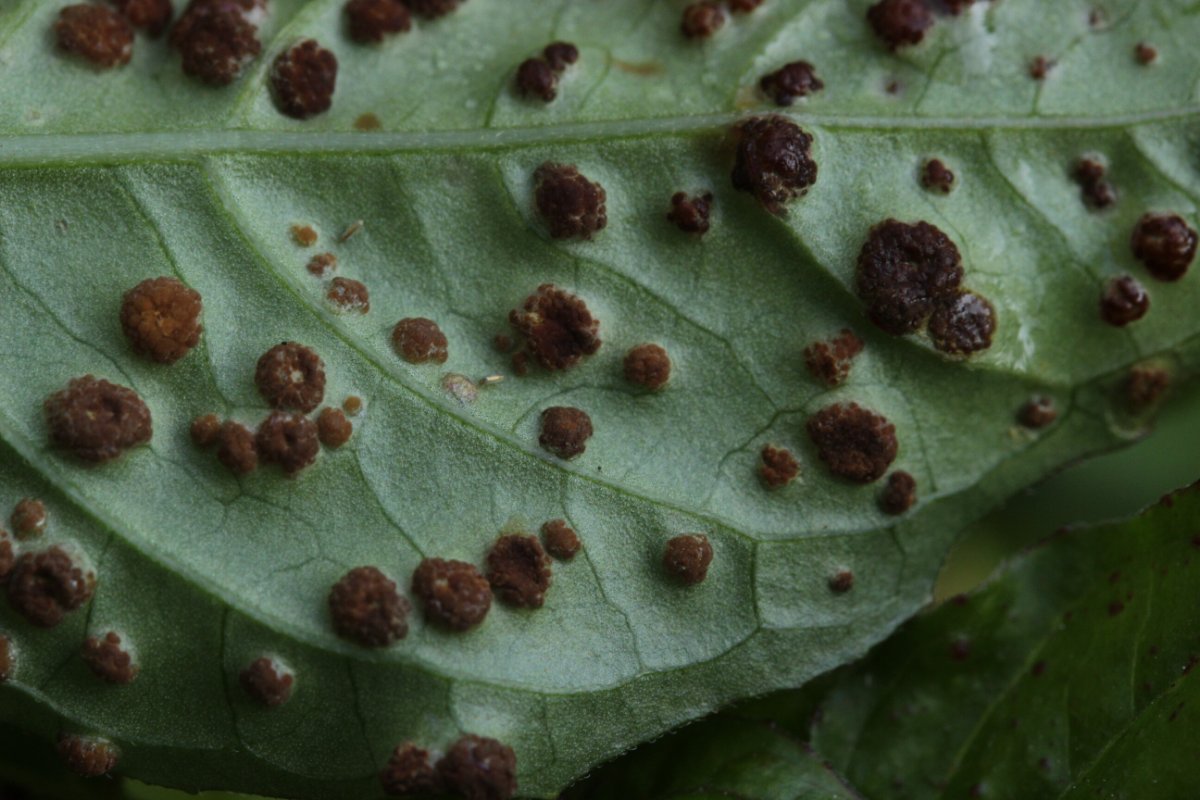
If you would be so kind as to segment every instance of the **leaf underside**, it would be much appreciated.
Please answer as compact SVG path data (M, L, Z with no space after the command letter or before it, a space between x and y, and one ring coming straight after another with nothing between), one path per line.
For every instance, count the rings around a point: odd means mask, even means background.
M1152 357L1181 381L1200 365L1197 278L1151 286L1151 313L1125 330L1103 325L1095 309L1105 280L1126 271L1152 284L1128 248L1133 223L1150 209L1196 218L1196 18L1176 2L1105 2L1106 24L1089 25L1090 2L1007 0L941 19L922 44L893 55L871 37L862 0L771 0L701 44L678 35L680 2L479 0L377 48L355 45L341 32L341 2L274 0L262 31L265 53L234 86L216 91L187 80L165 44L139 38L130 66L101 75L54 52L48 32L61 3L26 0L0 10L0 436L0 508L35 495L51 508L49 542L72 541L88 554L100 581L94 601L52 631L35 630L5 606L0 621L19 654L15 677L0 689L0 719L51 742L60 729L102 734L121 745L123 773L159 784L309 797L370 796L389 750L406 739L440 750L465 731L495 737L516 749L522 794L549 796L602 760L731 700L801 683L859 655L920 608L955 533L998 501L1068 461L1135 437L1145 421L1126 414L1120 394L1130 366ZM375 564L403 586L423 556L479 562L500 529L534 529L555 517L567 518L585 543L574 562L558 565L545 608L532 612L497 606L478 630L459 636L429 628L415 614L408 638L383 652L364 652L333 635L324 601L330 585L352 566ZM967 286L991 299L999 319L994 346L968 361L944 358L920 336L890 337L870 325L853 290L855 259L870 226L888 217L937 224L962 251ZM353 393L366 401L351 441L291 481L266 468L238 480L188 440L189 420L207 411L253 424L266 414L252 380L256 358L279 340L303 341L326 361L330 405ZM748 112L772 110L755 88L760 75L798 57L815 63L826 90L783 112L813 134L818 183L778 218L730 187L730 127ZM476 377L510 371L490 342L528 292L549 281L579 294L601 321L602 350L572 371L508 379L464 407L440 387L445 371ZM49 447L41 402L69 379L88 372L134 388L153 410L155 439L118 462L89 469ZM806 417L833 402L856 402L888 417L901 443L895 466L916 476L920 502L905 517L887 518L876 507L877 486L852 486L827 473L803 431ZM205 332L199 348L171 368L132 355L116 318L122 294L141 279L173 274L203 295ZM609 224L592 242L550 240L533 209L531 174L545 160L574 164L607 191ZM302 124L278 114L265 87L270 61L294 39L312 35L337 54L341 67L332 111ZM514 66L555 38L576 42L582 54L548 107L514 97ZM119 629L136 646L142 675L127 688L100 685L77 657L85 635ZM559 462L536 446L539 410L573 404L589 412L597 431L578 460ZM803 348L850 326L867 343L845 385L830 391L804 372ZM708 581L689 590L665 581L657 564L666 537L704 531L716 550ZM409 315L437 319L451 342L445 368L407 365L390 350L390 326ZM372 291L366 316L334 314L304 263L325 248ZM280 657L296 671L295 697L266 712L242 696L236 674L263 652ZM635 391L622 379L621 355L645 340L663 344L675 364L670 388L654 396ZM1121 200L1102 214L1083 205L1070 170L1083 153L1102 153ZM664 219L676 190L714 193L712 231L695 241ZM797 485L767 493L755 474L764 443L790 447L803 464ZM1034 394L1054 398L1059 421L1038 433L1017 427L1014 414ZM922 190L917 171L933 155L954 169L960 185L947 197ZM299 222L321 233L317 249L299 249L288 230ZM1030 80L1027 61L1042 54L1057 62L1046 81ZM1131 51L1143 39L1158 46L1160 63L1139 67ZM856 575L852 592L834 595L826 580L844 568ZM377 115L381 131L354 130L364 113ZM342 244L337 235L356 219L364 228Z

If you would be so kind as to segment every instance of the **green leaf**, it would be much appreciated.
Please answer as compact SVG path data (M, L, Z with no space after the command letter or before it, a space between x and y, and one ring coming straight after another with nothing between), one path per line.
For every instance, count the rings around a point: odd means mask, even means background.
M1177 211L1195 224L1195 18L1172 2L1109 2L1106 26L1089 28L1090 2L1011 0L940 20L922 45L891 55L863 22L867 2L771 0L703 43L679 36L680 4L639 0L478 0L375 49L352 44L341 29L341 2L274 0L263 28L264 54L235 85L218 91L186 79L166 44L139 37L130 66L100 74L53 51L48 32L62 3L27 0L0 9L0 387L0 505L40 496L51 510L49 542L75 542L97 569L96 599L50 632L0 609L19 658L14 677L0 689L0 717L50 746L60 729L108 736L122 748L121 772L153 783L309 797L370 796L390 749L405 739L442 751L464 731L495 737L515 748L522 793L548 797L600 761L735 699L797 684L856 657L923 605L956 531L1005 497L1068 461L1137 437L1147 420L1127 414L1121 392L1131 365L1153 358L1181 382L1200 366L1197 277L1151 286L1151 313L1125 330L1101 324L1095 309L1106 277L1127 271L1151 284L1128 250L1131 228L1146 210ZM324 598L349 567L376 564L405 588L422 556L480 562L497 533L566 517L585 542L575 562L558 564L545 609L494 608L480 629L461 636L429 628L414 613L409 637L387 650L366 652L334 636ZM996 305L995 344L969 361L944 358L920 336L893 338L870 326L853 289L856 258L871 226L888 217L937 224L962 251L967 285ZM326 362L330 405L353 393L367 401L351 442L290 481L268 468L238 480L188 440L189 420L207 411L255 424L267 413L252 380L256 358L285 338L312 346ZM814 62L827 88L786 113L813 135L818 183L778 218L730 186L730 129L749 110L770 110L754 88L763 73L798 57ZM578 293L601 320L602 350L579 367L490 385L465 406L442 390L443 371L476 377L509 371L490 343L525 296L546 281ZM135 388L153 411L155 439L117 462L90 469L49 446L42 400L85 372ZM900 519L877 510L878 487L851 485L828 474L803 430L808 416L833 402L858 402L894 422L900 445L895 466L916 476L920 502ZM173 274L203 294L205 334L197 350L172 367L133 355L117 321L122 294L141 279ZM532 207L531 173L546 160L573 164L607 189L609 226L588 243L551 240ZM278 114L266 86L274 55L307 34L335 51L342 66L332 111L302 123ZM369 315L334 315L288 231L312 223L346 275L371 287ZM515 65L556 37L577 42L582 54L548 107L517 99L510 88ZM537 447L538 411L562 403L586 408L597 429L583 457L563 463ZM118 628L136 648L142 674L127 688L100 685L77 655L84 637ZM803 348L849 325L867 342L845 386L830 391L803 372ZM389 347L390 326L407 315L436 318L451 341L446 369L403 363ZM716 551L708 581L689 590L664 580L658 561L668 536L704 531ZM263 652L282 657L297 673L293 700L271 711L255 707L238 687L238 672ZM656 396L634 391L621 378L624 351L646 340L664 344L676 365L670 388ZM1121 200L1104 214L1087 210L1069 173L1085 152L1104 154ZM714 192L713 230L696 242L663 219L675 190ZM789 446L803 462L800 482L767 493L755 473L765 443ZM1059 421L1038 433L1018 428L1014 414L1035 393L1054 398ZM934 154L956 171L960 185L947 197L923 191L916 172ZM1058 62L1044 83L1027 78L1027 60L1042 53ZM1140 68L1130 54L1141 39L1159 47L1161 63ZM843 568L855 572L854 590L835 596L826 581ZM361 133L353 124L372 112L383 130ZM337 234L361 218L363 230L341 244Z

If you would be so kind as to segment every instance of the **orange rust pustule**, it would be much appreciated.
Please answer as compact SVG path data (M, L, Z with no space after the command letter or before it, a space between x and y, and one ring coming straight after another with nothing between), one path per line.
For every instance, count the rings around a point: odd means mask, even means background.
M377 44L392 35L409 31L412 26L411 15L408 8L399 0L348 0L343 9L349 35L355 41L361 44Z
M653 343L644 343L631 348L625 356L623 367L626 380L651 391L660 391L669 383L671 372L671 360L666 350L660 345Z
M916 483L915 479L909 472L899 470L890 474L886 484L879 498L880 509L887 515L900 515L909 510L915 503L917 498Z
M58 625L68 613L81 607L91 599L96 585L95 575L76 564L69 553L57 546L37 552L25 553L16 561L8 581L7 594L11 606L36 627L52 628Z
M173 14L173 8L170 0L108 0L122 14L132 27L143 31L151 37L161 36L169 25Z
M1036 396L1027 401L1019 410L1017 416L1018 422L1024 427L1036 430L1047 427L1055 422L1059 416L1053 398L1046 396Z
M817 179L818 167L811 154L813 137L787 118L773 115L764 117L755 117L740 123L733 129L736 146L735 162L731 176L733 188L752 194L768 212L780 216L785 214L785 204L797 197L804 195Z
M1134 257L1143 263L1152 276L1159 281L1172 282L1181 279L1187 272L1195 256L1197 247L1197 232L1177 214L1147 213L1140 218L1133 231L1131 244Z
M1132 368L1123 385L1127 406L1132 413L1140 414L1154 407L1159 403L1171 386L1171 375L1166 369L1153 365L1140 365Z
M806 423L807 433L817 447L819 457L835 475L856 483L870 483L881 478L897 455L898 447L894 426L884 417L861 407L857 403L831 405L815 413Z
M254 379L261 396L274 408L293 409L307 413L315 409L323 401L326 381L324 365L320 357L311 349L295 342L285 342L271 348L258 359Z
M193 420L189 428L189 434L194 444L199 447L206 448L216 443L221 427L221 421L216 414L209 413L197 417Z
M1106 285L1100 299L1100 316L1103 321L1115 327L1123 327L1144 317L1150 306L1150 297L1141 283L1131 276L1125 275L1111 278Z
M539 443L544 449L563 459L569 460L585 452L587 440L593 435L593 426L587 413L578 408L561 406L546 408L542 413Z
M202 308L201 295L175 278L161 277L143 281L125 293L120 312L121 326L134 351L158 363L171 364L185 356L199 341L203 328L199 321Z
M478 625L483 621L491 607L492 599L492 590L489 582L474 565L461 561L426 557L413 573L411 590L422 606L427 620L444 628L455 631L465 631Z
M132 390L89 375L70 380L66 388L49 396L43 405L52 443L82 460L94 463L103 463L121 456L126 450L150 442L153 431L150 411L140 397Z
M337 277L332 280L326 292L326 298L337 310L346 312L367 313L370 309L369 289L359 281L342 277Z
M890 50L895 51L903 47L919 44L924 38L926 33L935 23L934 15L924 0L882 0L868 9L866 18L874 33Z
M428 363L445 363L448 358L448 340L435 321L424 318L406 318L399 321L394 327L391 335L392 345L397 354L406 361L413 364Z
M264 707L271 708L283 705L291 698L294 682L294 675L271 658L263 656L256 659L239 673L239 682L244 692L253 700Z
M333 448L339 448L348 442L353 432L352 424L341 409L326 407L320 413L317 420L318 436L323 445Z
M963 291L951 298L939 300L929 321L929 335L934 345L939 351L951 355L967 356L989 348L992 344L996 326L995 309L987 299L973 292Z
M787 64L775 71L763 76L759 83L760 89L779 106L792 106L797 99L806 97L823 89L824 84L817 75L814 66L809 62L801 60Z
M554 519L544 523L541 528L542 537L546 551L554 558L561 561L571 561L582 547L582 543L575 531L562 519Z
M551 563L536 536L508 534L500 537L487 554L487 578L495 594L504 602L510 605L523 608L541 608L552 582Z
M922 221L910 224L890 218L872 227L858 257L856 276L856 291L866 305L870 319L883 330L896 336L914 332L928 319L940 301L954 299L964 276L960 254L954 243L937 227Z
M97 778L111 773L116 767L120 759L120 752L116 745L109 740L97 737L61 734L58 740L57 749L60 757L71 772L86 778Z
M306 266L307 271L314 276L320 278L324 278L337 269L338 259L334 254L326 252L314 255L309 261Z
M293 118L303 120L327 111L331 107L337 79L338 63L336 56L313 39L307 39L280 54L274 61L270 74L272 93L277 109L283 114Z
M319 236L315 229L310 225L297 225L292 226L290 231L294 241L298 246L305 247L310 247L317 243Z
M1098 210L1112 206L1117 200L1116 190L1105 178L1108 168L1098 159L1084 157L1078 160L1073 171L1073 176L1081 188L1081 195L1084 202L1088 207Z
M18 540L26 540L38 537L46 531L48 515L44 502L35 498L26 497L21 499L15 506L10 518L14 534Z
M828 579L829 590L836 594L843 594L848 592L854 587L854 573L848 570L841 570Z
M791 483L799 475L799 463L790 450L765 444L760 453L761 463L759 469L759 475L764 485L769 489L779 489Z
M849 376L853 360L864 348L864 342L847 327L829 341L818 341L808 346L804 352L805 363L810 375L828 387L836 387L842 385Z
M922 168L921 177L921 184L925 189L943 194L948 194L952 191L955 181L955 175L942 160L934 158L927 161Z
M101 637L93 636L87 638L84 643L81 655L85 663L93 673L107 683L117 685L129 685L139 674L139 667L133 660L131 654L122 647L121 637L115 631L109 631Z
M430 762L430 756L428 751L410 742L404 742L395 748L379 776L382 789L386 796L408 797L414 795L420 796L439 793L442 788L440 777Z
M216 455L220 463L237 476L247 474L258 468L259 456L255 433L240 423L228 419L221 426L216 437L217 447Z
M110 7L94 4L77 4L62 8L54 25L54 32L59 49L82 58L97 68L107 69L128 64L132 55L134 32L126 18Z
M363 566L351 570L334 585L328 597L328 602L335 631L341 637L364 647L376 648L385 647L405 637L408 631L407 616L411 608L409 601L398 593L395 583L374 566Z
M410 11L420 17L427 19L436 19L450 14L458 9L467 0L404 0Z
M528 58L519 65L515 77L515 83L518 94L524 97L535 97L547 103L553 101L557 95L558 75L551 65L542 58Z
M545 162L534 171L534 204L553 238L557 239L578 238L588 240L607 226L606 193L600 183L589 180L573 165Z
M718 3L707 0L690 4L684 8L681 21L681 31L687 39L706 39L711 37L724 26L727 18L723 9Z
M516 757L513 749L494 739L472 735L466 735L459 739L438 762L436 768L441 781L450 792L468 800L509 800L517 792Z
M256 449L264 462L278 464L288 476L293 476L314 462L319 452L319 434L317 424L302 414L276 410L260 426L255 437Z
M171 30L168 41L180 54L183 73L211 86L226 86L238 78L246 66L261 53L262 47L257 35L257 27L245 16L254 4L212 2L191 2Z
M676 225L681 231L698 236L703 236L710 228L710 219L713 197L712 192L706 192L689 197L685 192L675 192L670 201L671 207L667 214L667 219Z
M597 352L602 342L598 335L599 323L582 299L551 284L541 284L535 293L526 298L521 309L513 309L509 315L510 325L527 338L526 345L530 355L545 369L553 371L569 369L585 357Z
M560 73L578 61L580 54L577 46L572 43L563 41L555 41L544 47L543 56L547 64L556 72Z
M706 535L695 533L679 535L671 538L666 544L663 552L662 561L663 568L670 577L687 586L692 586L703 582L706 578L714 555L711 544Z
M14 669L14 656L12 644L8 637L0 635L0 684L8 681L12 676Z

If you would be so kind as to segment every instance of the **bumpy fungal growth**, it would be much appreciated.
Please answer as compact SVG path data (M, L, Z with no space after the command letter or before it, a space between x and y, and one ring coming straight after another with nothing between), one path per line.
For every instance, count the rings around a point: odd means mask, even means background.
M658 344L646 343L631 348L626 354L623 365L625 378L630 382L652 391L659 391L669 382L671 370L671 362L667 351Z
M903 47L919 44L923 40L926 33L934 24L935 20L932 12L924 0L881 0L867 10L867 20L875 34L890 50L895 51Z
M317 419L318 435L321 443L328 447L339 448L349 441L354 428L342 410L331 407L325 407L321 412Z
M1135 414L1140 414L1156 406L1164 396L1170 387L1171 381L1170 373L1162 367L1151 364L1144 364L1132 368L1123 386L1127 405L1130 411Z
M326 252L315 255L310 259L306 266L307 271L314 276L320 278L324 278L337 269L338 259L334 254Z
M91 599L96 583L95 574L77 564L70 554L61 547L54 546L42 551L25 553L16 561L8 581L7 594L11 606L36 627L51 628L59 624L66 614L79 608Z
M556 72L560 73L578 61L580 53L576 45L572 43L563 41L555 41L546 46L543 51L543 56L547 64Z
M831 387L839 386L847 380L852 366L852 360L864 349L864 342L847 327L831 340L814 342L804 350L805 363L810 375L825 385Z
M406 318L399 321L392 330L391 339L394 350L406 361L413 364L428 363L445 363L448 357L448 340L435 322L425 318Z
M366 286L359 281L342 277L337 277L332 280L326 292L326 298L337 310L347 312L367 313L370 308L369 292Z
M97 68L106 69L128 64L132 55L134 32L126 18L110 7L85 3L68 6L61 9L54 26L54 31L59 49L82 58Z
M57 747L59 755L70 771L84 778L96 778L109 774L119 764L120 752L116 745L109 740L99 737L61 734L58 740Z
M257 363L254 379L260 394L273 408L292 409L307 413L315 409L323 401L326 381L324 365L320 357L311 349L295 342L285 342L271 348L261 356Z
M840 570L828 579L828 585L831 591L837 594L843 594L850 591L853 587L854 583L854 575L852 571L848 570Z
M779 489L789 484L799 475L799 463L792 453L786 448L778 448L771 445L764 445L760 453L761 463L759 469L760 478L768 489Z
M221 421L216 414L208 413L197 417L193 420L189 428L189 434L194 444L199 447L208 447L216 443L221 427Z
M12 676L14 668L14 658L13 647L10 639L6 636L0 635L0 684L9 680Z
M663 568L669 576L687 586L699 584L705 580L713 558L713 550L707 536L698 533L677 535L666 542L662 558Z
M1157 48L1150 44L1145 42L1140 42L1135 47L1134 53L1136 61L1143 66L1149 66L1154 64L1158 61L1159 55Z
M779 106L792 106L796 100L822 90L825 86L816 74L815 68L810 62L799 60L785 65L777 70L762 77L759 84L762 91Z
M90 670L98 677L108 683L116 685L126 685L132 683L139 673L139 668L130 652L123 647L120 635L113 631L109 631L103 637L91 636L85 640L82 650L82 658Z
M509 800L517 792L516 757L513 749L494 739L472 735L466 735L459 739L437 763L437 773L447 790L467 800Z
M1081 195L1086 205L1094 209L1104 209L1114 204L1117 198L1115 188L1106 179L1107 169L1103 162L1095 158L1083 157L1075 164L1074 177L1081 187Z
M344 7L348 33L353 40L362 44L376 44L381 42L387 37L395 34L410 31L412 24L410 10L399 0L348 0Z
M319 436L317 424L302 414L275 410L260 426L255 437L256 449L264 462L278 464L288 476L292 476L313 463L319 452Z
M580 173L576 166L545 162L534 171L534 194L535 204L552 237L557 239L578 238L589 240L607 225L606 192L598 182L593 182Z
M574 367L583 357L596 353L602 343L598 335L599 321L595 319L582 299L551 284L541 284L534 293L526 298L521 308L512 310L509 315L509 321L513 328L525 336L528 352L544 368L553 371Z
M1123 327L1144 317L1150 307L1150 297L1140 282L1128 275L1111 278L1106 285L1100 299L1100 316L1107 323L1116 327Z
M244 692L253 700L264 707L273 708L285 704L290 698L293 690L294 676L291 671L273 659L264 656L256 659L239 673L239 682Z
M548 62L541 58L530 58L523 61L516 70L515 81L518 94L527 97L536 97L547 103L553 101L557 95L557 88L558 76L556 72Z
M328 597L328 603L335 631L341 637L364 647L378 648L387 646L405 637L408 631L407 616L411 607L408 601L398 593L395 583L374 566L364 566L352 569L334 585Z
M297 225L292 226L290 230L293 240L298 246L305 247L311 247L318 241L319 236L315 229L310 225Z
M916 480L909 472L899 470L890 474L879 500L880 509L887 515L901 515L910 509L916 501Z
M245 67L261 53L261 44L257 36L257 26L250 19L251 12L261 12L259 3L223 2L216 0L193 0L171 30L169 40L172 46L180 52L183 73L212 86L226 86L239 77Z
M954 187L955 175L942 160L934 158L927 161L922 168L921 183L925 189L939 192L943 194L949 194Z
M338 61L332 52L321 47L316 40L306 39L280 54L274 61L270 75L272 93L277 109L282 113L290 117L303 120L327 111L332 105L332 98L336 88Z
M937 304L929 321L929 335L935 347L945 354L967 356L991 347L996 327L995 309L987 299L973 292L963 291L951 298L942 300Z
M216 454L220 463L237 476L247 474L257 469L259 457L255 433L240 423L228 419L221 426L216 436L217 448Z
M492 600L492 590L489 582L474 565L462 561L427 558L422 561L414 572L411 585L412 592L422 605L427 620L444 628L455 631L466 631L482 622L490 609Z
M812 136L786 118L772 115L765 117L755 117L740 123L734 129L736 153L731 179L734 188L752 194L768 212L781 216L785 214L784 205L796 197L803 196L816 181L818 168L811 154Z
M523 608L541 608L552 581L551 563L537 538L529 535L509 534L500 537L487 554L487 579L496 595L504 602L510 605Z
M571 459L585 452L587 440L593 435L593 426L587 413L578 408L561 406L546 408L542 413L539 444L545 449L563 459Z
M1197 232L1177 214L1147 213L1141 217L1134 229L1131 242L1133 255L1142 262L1153 277L1160 281L1171 282L1181 279L1187 272L1195 256L1197 247Z
M171 364L185 356L198 342L203 329L199 319L202 309L202 302L200 294L173 277L161 277L143 281L125 293L120 312L122 330L135 352L159 363Z
M406 797L417 795L435 794L441 790L441 781L430 761L429 752L410 742L405 742L395 748L380 774L380 781L384 794L388 796Z
M688 5L683 11L680 30L687 39L708 39L723 27L726 21L726 16L724 11L718 3L705 0Z
M70 380L66 388L49 396L43 405L52 443L85 462L102 463L115 459L129 449L149 442L153 432L150 412L140 397L132 390L89 375Z
M894 336L915 332L930 316L938 304L955 298L963 276L960 253L953 242L937 227L922 221L912 224L888 219L872 227L858 258L856 277L856 291L867 306L869 318L879 327Z
M1019 423L1025 427L1036 430L1047 427L1057 421L1058 413L1053 398L1046 396L1035 396L1028 401L1019 409L1017 417Z
M26 498L20 500L15 506L10 518L14 534L18 540L26 540L38 537L45 532L47 524L47 511L43 502L35 498Z
M713 196L711 192L706 192L689 197L685 192L680 191L675 193L670 199L671 207L667 214L667 219L673 223L683 232L703 236L710 229L710 219Z
M171 0L108 0L122 14L132 27L143 31L151 37L158 37L165 31L169 24L173 14Z
M870 483L882 477L897 455L898 447L894 426L883 416L863 408L856 403L832 405L820 410L809 418L805 426L809 436L817 448L819 457L835 475L856 483Z
M435 19L449 14L457 10L467 0L403 0L409 9L415 14L426 19Z
M553 519L542 524L541 531L546 551L554 558L563 561L572 560L582 547L582 543L574 530L562 519Z

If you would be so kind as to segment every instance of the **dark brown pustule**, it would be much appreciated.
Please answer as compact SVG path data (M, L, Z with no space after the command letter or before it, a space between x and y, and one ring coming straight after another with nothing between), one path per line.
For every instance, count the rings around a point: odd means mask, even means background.
M766 488L774 490L781 488L791 483L799 475L799 463L790 450L765 444L760 453L761 463L759 469L759 475Z
M917 499L916 484L915 478L908 472L899 470L890 474L886 484L879 498L879 504L882 511L886 514L895 516L905 513L913 506Z
M894 426L884 417L854 403L831 405L813 414L806 423L807 433L818 449L818 455L833 474L855 483L870 483L882 477L897 455L898 447Z
M589 180L573 165L545 162L534 171L534 191L535 205L551 236L556 239L577 238L588 240L607 226L606 193L601 184Z
M436 765L437 773L444 787L457 796L469 800L510 800L517 791L517 764L515 754L511 748L494 739L467 734L455 742Z
M348 0L343 9L350 38L361 44L378 44L390 36L409 31L412 25L410 11L400 0Z
M592 314L582 299L552 284L541 284L536 291L525 299L521 308L512 310L509 315L510 325L525 337L528 352L545 370L556 371L572 368L584 358L597 352L602 342L598 334L599 322Z
M57 545L41 551L24 553L17 559L7 581L7 594L10 606L32 624L41 628L52 628L59 625L67 614L81 607L91 599L96 585L96 575L77 563L67 551Z
M1039 55L1033 59L1030 63L1028 71L1031 78L1040 81L1045 79L1056 65L1056 62L1044 56Z
M107 0L122 14L132 27L143 32L150 37L155 38L162 35L168 26L173 15L171 0Z
M39 537L45 532L48 520L48 514L44 503L39 499L27 497L18 501L13 510L10 519L15 537L23 541Z
M644 343L631 348L626 354L623 364L624 374L627 381L651 391L660 391L669 383L671 372L671 360L666 350L658 344Z
M14 648L10 639L6 636L0 635L0 684L7 682L13 676L15 665L15 657Z
M674 536L668 540L664 549L662 559L663 568L669 576L686 586L693 586L703 582L706 578L714 556L713 550L707 536L697 533Z
M311 412L319 406L324 397L326 379L323 361L312 349L295 342L285 342L271 348L258 359L254 376L255 384L263 398L272 408L291 409L306 413Z
M735 189L751 193L767 211L780 216L785 214L785 204L805 194L817 179L818 167L811 154L813 137L788 119L775 115L751 118L740 123L733 129L736 146L735 162L731 177Z
M264 462L279 465L287 476L291 477L315 462L320 449L318 424L302 414L284 411L275 411L260 425L255 437L255 445L258 453Z
M444 363L448 358L448 340L435 321L424 318L406 318L401 320L394 326L391 337L393 348L405 361L415 364L428 363Z
M895 51L903 47L919 44L924 38L927 31L936 23L932 12L924 0L882 0L869 8L867 12L867 20L875 34L890 50Z
M259 458L255 433L243 424L227 419L220 427L216 437L217 449L216 453L218 461L231 472L236 475L245 475L257 469Z
M363 566L350 570L333 586L327 599L335 631L340 637L364 647L376 648L385 647L405 637L408 631L407 615L411 608L409 602L397 592L396 584L374 566Z
M492 590L488 580L474 565L462 561L426 558L419 564L412 577L411 590L422 606L427 620L445 629L459 632L468 630L480 624L486 616L492 604Z
M138 394L132 390L89 375L69 380L67 387L51 395L45 400L43 408L52 443L86 462L103 463L117 458L131 448L148 443L153 433L150 411Z
M684 36L689 39L706 39L711 37L725 25L726 15L719 3L706 1L693 3L684 8L681 23L681 30Z
M943 194L949 194L955 186L955 175L942 160L934 158L925 162L921 174L921 184L925 189Z
M864 342L847 327L830 340L815 342L807 347L804 352L805 364L810 374L816 379L830 388L842 385L848 379L854 358L864 349Z
M302 121L330 109L336 86L338 63L336 56L313 39L307 39L280 54L273 63L270 75L271 88L276 107L282 114Z
M1100 299L1100 317L1107 323L1115 327L1123 327L1144 317L1150 306L1150 297L1140 282L1128 275L1113 277L1106 284Z
M836 594L843 594L850 591L854 585L854 574L849 570L841 570L828 579L829 590Z
M206 448L216 443L221 426L221 420L216 414L208 413L196 417L192 422L189 428L189 434L194 444L199 447Z
M82 650L82 658L91 671L105 682L115 685L127 685L133 682L139 673L139 667L134 661L132 655L124 646L120 635L112 630L100 637L94 635L85 640Z
M325 407L320 413L317 420L318 436L322 444L335 449L341 447L347 443L353 434L353 427L343 410L331 407Z
M1027 401L1018 412L1017 418L1019 423L1025 427L1036 430L1047 427L1055 422L1059 416L1053 398L1046 396L1036 396Z
M390 756L387 763L380 773L380 783L385 795L391 797L405 797L438 793L442 789L441 780L431 763L429 752L409 741L397 746Z
M99 69L109 69L128 64L131 59L134 39L133 29L125 17L108 6L84 3L63 7L53 27L58 47L61 51L77 56Z
M331 281L326 291L326 298L335 309L340 312L352 312L366 314L370 309L369 289L362 282L344 277L337 277Z
M797 99L806 97L823 89L825 85L816 74L815 67L807 61L801 60L787 64L775 71L760 78L760 89L779 106L792 106Z
M858 257L856 277L857 293L867 306L868 315L878 327L896 336L914 332L928 319L940 302L956 298L963 276L961 258L957 247L940 229L924 221L908 224L890 218L872 227Z
M1085 157L1077 160L1074 171L1074 177L1081 187L1081 195L1085 204L1089 207L1098 210L1110 207L1117 201L1116 189L1106 180L1107 168L1103 162L1094 158Z
M1143 66L1149 66L1155 64L1159 58L1159 52L1157 48L1145 42L1141 42L1136 45L1134 53L1137 63Z
M535 97L546 103L553 101L557 94L558 75L548 62L540 58L528 58L520 64L516 72L515 81L518 94L524 97Z
M436 19L450 14L456 11L467 0L403 0L411 12L425 19Z
M1140 218L1134 229L1131 242L1133 254L1146 268L1155 279L1166 282L1178 281L1186 274L1195 256L1197 247L1197 232L1177 214L1161 213L1147 213Z
M568 561L574 558L581 548L582 544L576 532L562 519L556 519L545 522L542 526L541 531L546 551L554 558L563 561Z
M681 191L675 193L670 200L671 207L667 214L667 219L673 223L683 232L703 236L710 228L710 219L713 197L711 191L691 196Z
M338 259L334 254L326 252L314 255L309 261L306 266L307 271L315 277L324 278L337 269Z
M10 577L16 562L16 552L13 545L13 542L7 531L0 529L0 585L4 584Z
M487 578L494 592L503 602L516 607L536 609L544 605L545 595L552 583L551 562L538 539L530 535L507 534L499 538L487 553Z
M574 44L563 41L556 41L546 46L543 51L543 56L547 64L556 72L561 73L578 61L580 54L578 49Z
M120 759L120 752L116 745L109 740L97 737L61 734L58 740L57 749L59 755L68 769L77 775L87 778L98 778L112 772L116 767Z
M764 0L729 0L728 4L732 12L741 14L750 13L757 9L763 4Z
M1157 406L1171 386L1171 375L1166 369L1155 365L1139 365L1132 368L1123 385L1126 403L1129 411L1135 414L1141 414Z
M593 434L593 427L589 415L580 409L572 407L554 406L542 411L539 443L544 449L565 460L569 460L585 452L587 442Z
M239 673L239 682L244 692L253 700L264 707L273 708L283 705L291 698L294 682L293 673L271 658L263 656L256 659Z
M170 44L180 53L183 73L211 86L226 86L238 78L247 65L261 53L261 43L257 36L257 27L246 15L252 9L241 3L231 2L192 2L186 9L172 28L169 37Z
M199 341L203 328L199 321L203 303L200 294L173 277L161 277L143 281L124 294L120 314L122 329L134 352L160 364L172 364L185 356Z
M944 353L957 356L968 356L991 347L997 323L994 308L986 298L973 292L963 291L952 298L943 300L937 304L929 321L929 334L935 348Z

